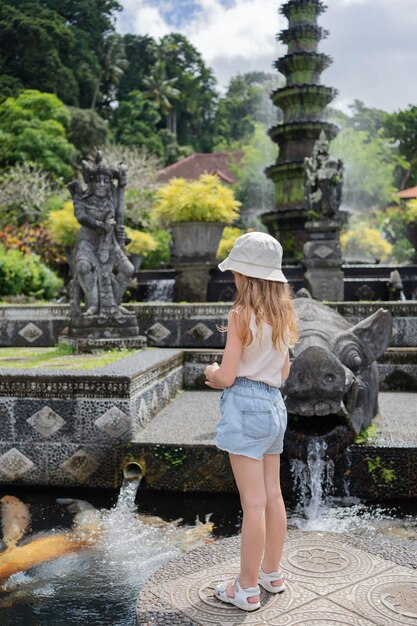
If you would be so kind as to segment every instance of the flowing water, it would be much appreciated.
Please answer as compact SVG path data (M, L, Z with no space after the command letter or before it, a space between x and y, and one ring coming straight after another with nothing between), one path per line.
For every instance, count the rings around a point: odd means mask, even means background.
M4 584L0 593L0 626L135 626L135 605L140 587L157 568L191 548L211 540L210 526L196 521L197 516L202 520L211 512L214 525L213 538L235 535L240 529L241 513L237 494L187 494L154 492L141 488L137 498L140 514L135 503L137 482L127 482L122 487L114 504L108 501L109 495L90 492L85 497L97 507L93 512L100 531L97 539L88 550L54 560L13 576ZM417 550L416 508L412 503L402 502L396 506L366 505L349 496L347 484L345 498L336 500L332 494L333 465L325 462L325 445L319 437L310 442L308 463L293 462L292 470L299 494L297 507L288 511L289 525L304 530L328 531L365 537L378 534L412 550ZM28 504L32 514L34 532L48 533L70 528L73 520L67 509L56 504L56 492L38 493L32 491L17 495ZM174 520L179 517L184 518L184 526Z
M146 302L172 302L174 294L174 287L175 279L157 279L150 282L148 288L146 299Z
M140 587L151 574L164 563L198 544L202 544L209 534L210 525L201 524L182 528L176 523L138 515L135 504L135 498L138 482L127 482L122 487L116 504L112 509L89 510L88 526L80 525L81 533L91 533L92 522L98 530L97 535L86 550L43 563L25 572L14 574L1 586L0 603L0 626L133 626L135 622L135 605Z
M410 513L406 513L406 507L402 503L399 508L377 505L371 506L363 503L357 498L350 495L348 481L345 482L345 497L336 499L333 494L334 462L326 459L326 442L319 437L312 437L308 443L307 463L297 460L291 460L291 471L298 497L294 510L288 512L288 524L305 531L333 532L362 537L372 537L377 533L394 543L406 545L413 551L417 551L417 520L410 502Z

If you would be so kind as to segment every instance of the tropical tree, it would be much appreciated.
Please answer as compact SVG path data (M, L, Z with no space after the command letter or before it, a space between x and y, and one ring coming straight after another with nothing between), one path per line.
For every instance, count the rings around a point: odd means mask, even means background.
M12 166L17 163L30 162L38 165L43 169L59 177L67 179L72 175L75 161L75 147L68 141L67 132L70 120L70 112L55 94L45 93L35 90L24 90L15 98L8 98L0 104L0 167Z
M165 64L161 56L153 67L148 77L143 79L143 83L145 87L144 97L155 103L161 114L166 120L166 127L176 136L176 113L172 103L174 100L178 99L180 95L180 91L174 86L178 79L177 78L167 79Z
M100 88L102 87L103 91L103 99L102 106L109 106L112 101L116 99L117 88L128 66L128 62L125 56L123 41L122 37L116 34L111 34L103 40L101 52L99 58L101 70L98 74L91 104L91 109L95 109Z
M157 132L157 127L160 120L159 107L154 101L146 99L144 94L137 90L130 92L128 99L122 101L114 113L112 124L113 135L116 142L144 149L157 156L162 157L164 153L163 143Z
M399 177L398 181L400 190L417 184L417 106L413 105L404 110L386 116L384 127L384 132L385 136L390 137L398 143L398 151L408 163L406 171L399 172Z
M96 77L100 70L99 56L102 52L104 39L114 32L114 12L121 9L121 5L115 0L23 0L3 0L0 4L0 85L6 84L10 96L17 96L17 88L35 88L42 91L56 93L64 103L75 106L89 107L96 87ZM14 84L9 82L12 77Z
M255 130L255 125L258 121L268 127L278 122L277 109L273 105L269 95L271 91L279 86L281 82L278 76L262 72L251 72L244 74L240 74L231 78L227 91L224 97L220 99L216 115L216 142L218 147L222 148L229 147L239 144L248 144Z

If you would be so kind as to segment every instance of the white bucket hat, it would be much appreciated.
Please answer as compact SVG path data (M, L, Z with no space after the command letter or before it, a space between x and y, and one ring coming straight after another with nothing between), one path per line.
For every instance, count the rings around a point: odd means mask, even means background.
M247 276L271 281L287 283L288 282L281 270L282 256L282 246L275 238L268 234L260 232L251 232L241 236L236 240L228 257L218 265L220 271L232 270Z

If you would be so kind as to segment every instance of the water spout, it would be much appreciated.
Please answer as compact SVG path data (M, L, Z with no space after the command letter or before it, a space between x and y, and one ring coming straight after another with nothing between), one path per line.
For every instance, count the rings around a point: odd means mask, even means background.
M327 445L324 439L319 437L312 437L308 440L307 449L307 464L298 459L291 460L291 472L293 476L295 486L299 493L299 502L297 506L297 512L303 520L299 526L308 529L313 526L315 521L319 519L323 511L327 506L333 488L334 468L334 461L326 459L326 453Z
M134 461L128 461L122 466L123 478L128 481L135 480L140 482L146 473L144 462Z

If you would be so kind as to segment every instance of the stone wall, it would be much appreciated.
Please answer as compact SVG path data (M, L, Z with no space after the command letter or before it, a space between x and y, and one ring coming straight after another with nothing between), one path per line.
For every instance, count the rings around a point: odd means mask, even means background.
M169 303L139 304L126 305L128 309L136 311L139 323L140 333L147 336L148 346L161 347L205 348L220 348L224 346L225 335L218 331L218 327L226 324L231 304L173 304ZM0 347L19 346L51 346L57 343L59 335L69 323L69 305L17 306L5 305L0 308ZM380 307L390 310L394 318L394 332L391 347L417 347L417 300L404 302L354 302L328 303L351 322L355 323L373 313Z
M131 440L173 397L182 386L182 352L174 349L162 349L158 351L145 351L96 369L81 372L71 371L61 372L49 371L1 369L0 386L0 483L12 483L38 485L81 485L91 487L110 487L120 485L121 459L119 445L124 444L123 456L127 454Z

